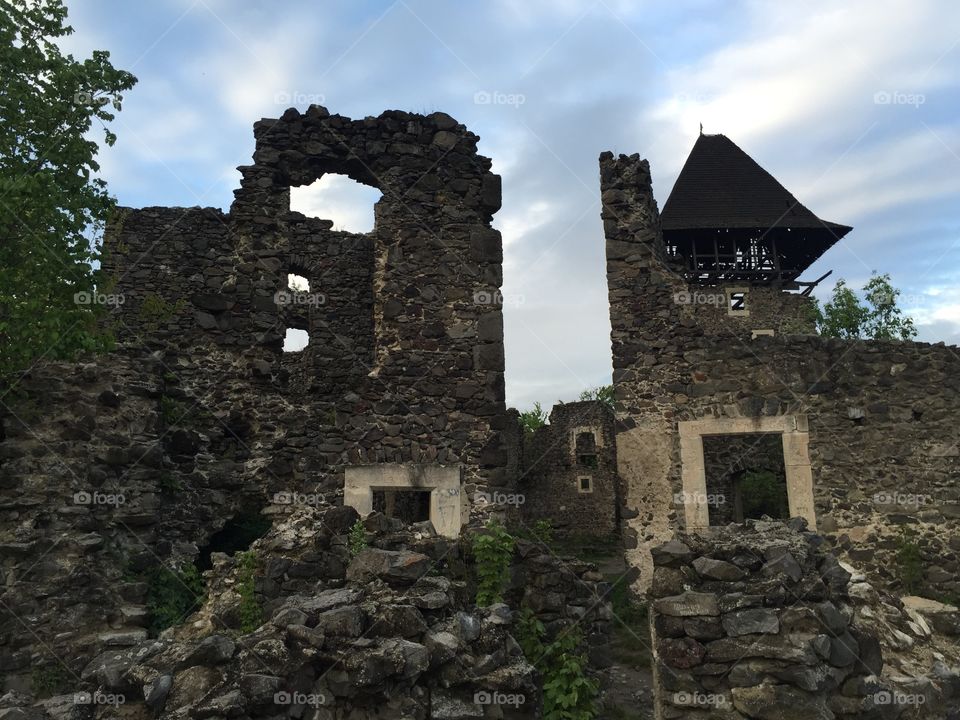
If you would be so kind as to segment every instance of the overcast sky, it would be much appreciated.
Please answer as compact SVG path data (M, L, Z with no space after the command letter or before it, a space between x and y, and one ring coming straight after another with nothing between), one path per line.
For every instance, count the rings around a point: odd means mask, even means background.
M110 49L115 65L139 76L115 125L120 141L102 154L103 174L122 205L214 206L227 210L240 177L234 168L251 160L253 121L315 102L355 119L390 109L449 113L481 137L479 147L503 178L503 207L494 220L504 236L508 404L522 408L575 398L582 389L610 382L611 362L597 159L600 152L639 153L651 161L656 196L662 206L703 122L704 132L728 135L820 217L855 228L803 277L810 280L829 270L859 287L874 270L890 273L924 340L960 342L960 95L960 4L952 0L753 2L694 0L637 3L624 0L401 0L390 2L279 0L67 0L76 34L64 44L78 56L96 48ZM333 219L344 229L369 229L374 192L334 181L295 197L295 208Z

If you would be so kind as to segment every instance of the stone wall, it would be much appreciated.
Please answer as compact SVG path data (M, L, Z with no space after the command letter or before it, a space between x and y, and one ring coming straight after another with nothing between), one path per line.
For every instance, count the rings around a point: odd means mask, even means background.
M173 351L154 351L127 344L94 362L44 364L35 368L20 382L22 396L10 402L0 443L0 571L4 580L0 618L0 675L3 689L27 689L35 672L63 675L62 657L79 667L102 649L127 647L146 638L150 619L148 578L161 567L180 568L193 563L215 534L240 515L256 515L271 504L274 494L336 492L334 485L324 485L317 467L323 456L314 449L323 442L282 396L264 387L230 365L237 357L215 349L198 359ZM182 382L181 378L203 376L202 366L212 381L211 365L222 371L210 388ZM276 420L286 418L282 431Z
M467 487L505 484L506 452L498 431L504 426L503 339L499 287L502 281L501 238L489 224L500 203L500 178L489 172L490 161L476 153L477 137L442 112L424 116L390 110L375 119L351 120L314 106L303 114L291 108L281 118L256 122L254 164L241 168L242 180L229 215L210 209L154 208L122 210L105 239L104 282L126 300L113 318L120 338L145 343L174 342L181 348L227 347L247 361L256 372L271 377L315 421L337 427L340 464L360 462L435 462L464 465ZM289 211L289 187L311 183L327 173L338 173L381 190L374 231L364 235L332 231L330 222ZM286 328L307 329L311 341L303 353L281 354ZM286 285L289 272L309 280L309 293L292 293Z
M909 524L922 538L925 593L956 594L960 536L960 492L956 483L960 460L960 354L955 347L896 341L844 341L807 334L781 334L751 338L755 317L727 317L716 304L675 302L678 294L712 292L712 288L688 287L662 258L662 237L647 161L605 153L600 160L616 399L618 404L618 462L627 505L640 511L635 526L643 541L631 560L644 570L643 584L650 580L646 550L684 522L684 490L678 422L704 419L723 420L795 419L808 428L808 448L797 446L805 458L790 458L791 464L809 460L817 525L846 547L872 537L881 540L855 558L879 581L895 587L898 568L893 561L900 526ZM801 322L808 299L778 290L779 313ZM771 287L751 289L767 308L774 307Z
M651 621L654 652L656 710L658 720L707 718L788 720L920 717L932 719L952 717L960 702L960 675L941 661L933 677L904 677L899 661L893 672L885 671L885 651L878 635L890 626L887 619L880 620L881 606L873 589L851 598L850 574L825 550L821 537L804 531L802 521L786 524L752 521L719 530L708 537L683 535L655 549ZM893 631L910 641L903 631Z
M476 151L477 137L442 112L424 116L392 111L356 122L316 107L256 123L254 165L242 168L243 180L230 213L201 208L122 208L106 231L100 290L123 299L106 318L119 343L116 351L86 364L40 364L21 383L22 396L0 415L0 560L5 586L0 624L0 673L9 687L23 688L34 668L59 668L50 648L80 664L104 648L129 646L147 635L145 571L190 565L215 534L234 519L293 505L342 502L344 466L403 462L463 471L461 513L468 515L472 493L511 482L501 430L513 431L504 409L500 236L489 224L500 203L499 179ZM376 229L365 235L334 232L330 222L289 212L289 187L309 183L332 171L380 188ZM280 351L287 327L308 329L311 342L301 354ZM310 291L297 296L286 286L289 272L308 278Z
M613 414L607 405L598 401L555 404L550 414L549 423L536 431L523 448L524 467L517 487L524 500L519 507L523 521L531 526L539 520L547 520L559 534L615 538L619 529L619 480L616 467L617 453Z

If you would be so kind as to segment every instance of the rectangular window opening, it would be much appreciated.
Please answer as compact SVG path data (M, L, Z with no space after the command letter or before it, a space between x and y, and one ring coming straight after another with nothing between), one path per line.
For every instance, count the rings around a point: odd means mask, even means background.
M388 517L398 519L408 524L430 520L430 507L431 491L427 490L399 489L377 490L373 489L373 511L382 513Z

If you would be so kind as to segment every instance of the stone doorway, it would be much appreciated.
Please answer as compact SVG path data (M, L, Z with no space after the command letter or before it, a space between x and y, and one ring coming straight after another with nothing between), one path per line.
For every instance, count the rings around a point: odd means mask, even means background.
M782 439L780 433L758 433L754 434L712 435L703 437L704 466L709 520L711 527L750 519L759 519L765 515L777 519L788 519L789 507Z
M711 522L710 491L708 487L705 448L712 447L714 436L745 436L768 435L778 438L782 451L784 483L786 487L788 517L805 517L811 529L816 529L812 471L809 458L809 435L806 415L785 415L773 417L739 418L710 418L679 422L682 492L678 494L677 503L682 506L686 529L691 530L704 529L715 523ZM736 513L735 500L737 489L734 485L739 483L742 503L744 474L741 478L733 477L729 478L732 512ZM776 444L777 440L764 440L760 445L767 447L767 451ZM715 511L715 520L722 516ZM734 474L748 468L737 469ZM749 442L746 438L737 442Z

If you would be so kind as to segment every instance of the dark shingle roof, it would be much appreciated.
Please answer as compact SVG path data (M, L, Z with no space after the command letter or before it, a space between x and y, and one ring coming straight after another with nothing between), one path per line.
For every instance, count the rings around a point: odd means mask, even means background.
M662 228L666 230L709 228L805 228L830 229L835 236L841 237L852 229L848 226L822 221L800 202L771 175L725 135L700 135L680 173L661 214Z

